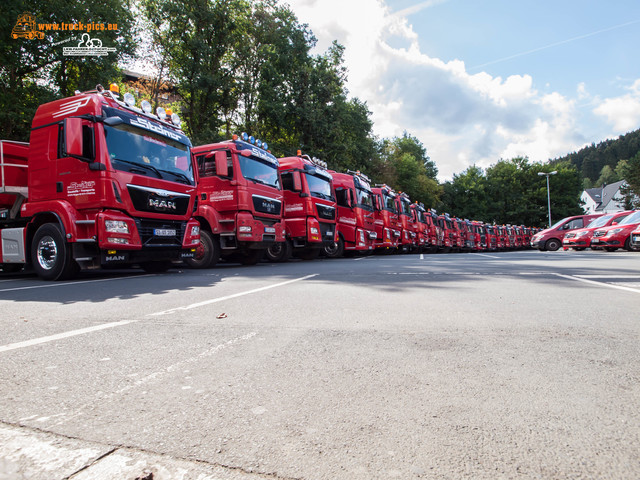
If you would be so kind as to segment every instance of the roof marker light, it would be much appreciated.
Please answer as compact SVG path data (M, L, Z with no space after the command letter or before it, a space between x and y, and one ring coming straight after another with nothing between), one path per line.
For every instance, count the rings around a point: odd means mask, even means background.
M129 92L126 92L123 97L124 101L127 106L131 107L135 106L135 98L133 94Z
M262 146L263 149L268 151L268 146L266 142L264 142L263 141Z
M144 99L141 103L142 110L146 113L149 114L152 112L152 107L149 101L145 100Z
M163 107L159 107L156 109L156 113L158 117L158 118L164 121L167 117L167 113Z
M249 143L254 144L255 144L255 138L254 136L250 136L249 139Z
M179 116L175 113L172 113L171 118L172 123L176 126L179 127L181 126L181 120Z
M262 141L260 139L256 139L256 145L258 148L262 148Z
M113 83L111 84L110 85L109 90L113 93L119 94L119 87L117 84Z
M249 136L246 132L242 132L241 137L242 140L246 142L249 141Z

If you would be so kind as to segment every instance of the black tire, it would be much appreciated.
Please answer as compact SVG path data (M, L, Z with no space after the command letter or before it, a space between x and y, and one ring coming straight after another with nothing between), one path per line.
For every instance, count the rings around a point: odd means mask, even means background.
M325 255L329 258L338 258L344 256L344 241L340 235L338 241L324 247L324 251Z
M172 265L172 261L155 261L151 262L145 262L141 264L141 268L147 273L154 274L164 273L170 269Z
M285 242L278 242L273 244L268 247L265 253L265 257L268 261L273 262L284 262L288 261L291 257L292 253L292 246L290 240L285 240Z
M34 236L31 245L31 259L33 267L37 275L44 280L64 280L72 278L77 275L80 269L78 265L73 258L71 247L65 240L64 236L60 227L56 224L49 223L39 227Z
M265 249L259 249L255 250L249 250L242 254L240 261L242 265L254 265L258 263L263 257L265 253Z
M558 240L554 238L552 238L545 243L545 249L549 251L557 251L561 246L561 242Z
M631 236L628 236L624 244L624 249L631 252L636 252L640 251L640 248L631 244Z
M196 250L195 258L189 258L184 260L188 267L198 269L214 267L218 262L220 258L221 250L218 239L212 235L209 231L200 229L200 243Z

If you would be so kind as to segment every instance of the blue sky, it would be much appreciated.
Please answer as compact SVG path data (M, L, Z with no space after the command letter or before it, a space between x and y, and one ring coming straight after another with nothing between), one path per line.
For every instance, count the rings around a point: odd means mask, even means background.
M307 23L318 39L318 52L324 51L334 39L346 47L345 61L350 73L348 87L351 95L366 101L372 113L375 133L381 137L400 135L405 130L420 139L440 170L440 179L444 180L474 164L485 168L503 158L525 155L534 161L545 161L578 149L587 144L615 137L640 127L640 0L554 0L426 0L289 0L289 4L302 23Z

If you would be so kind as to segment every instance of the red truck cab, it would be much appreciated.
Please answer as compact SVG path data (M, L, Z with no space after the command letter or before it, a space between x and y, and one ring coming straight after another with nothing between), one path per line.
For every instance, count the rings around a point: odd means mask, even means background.
M531 246L542 251L548 250L551 251L557 251L562 245L562 241L566 233L586 227L595 219L603 215L601 214L591 214L587 215L582 215L566 217L556 223L549 228L541 231L532 236L531 241Z
M608 251L614 251L620 248L630 251L636 249L631 243L631 232L635 230L640 224L640 210L635 210L615 225L599 228L594 231L591 241L591 246L601 247Z
M298 150L298 156L279 158L279 171L282 183L284 198L284 206L283 219L285 226L286 238L285 242L272 244L267 250L267 258L271 261L286 261L291 255L308 260L318 257L323 247L333 244L336 239L336 202L333 196L333 178L327 171L327 164L319 159L303 155Z
M376 238L374 244L376 251L395 251L398 247L401 235L402 228L396 202L397 193L392 189L386 185L378 185L372 188L372 193L374 197L374 202L375 214L374 218Z
M417 229L411 207L411 201L409 197L406 193L400 192L396 198L397 208L400 216L400 220L402 228L399 247L403 252L408 252L416 248L417 242Z
M38 108L34 117L29 145L3 141L0 156L2 175L0 215L1 243L0 262L4 270L14 270L30 263L41 278L48 280L71 278L80 270L119 265L140 264L146 271L159 272L168 269L172 263L192 256L199 241L199 224L193 218L196 187L190 156L191 143L179 127L179 118L174 114L170 121L163 109L152 115L150 102L142 101L142 109L135 106L135 97L127 93L121 101L115 85L108 91L98 84L95 90L45 104Z
M235 259L246 265L255 264L260 260L268 247L274 243L285 241L285 230L282 215L283 197L278 169L278 159L267 150L267 144L244 133L239 137L235 134L231 140L194 147L192 151L194 164L198 173L197 178L198 205L196 216L201 225L201 240L196 257L187 261L188 265L194 268L206 268L214 266L220 258Z
M346 252L368 252L373 251L376 238L373 200L373 196L370 184L370 179L358 171L347 171L347 173L340 173L330 170L333 180L335 195L337 203L337 228L338 236L335 242L324 248L325 255L330 258L340 257Z

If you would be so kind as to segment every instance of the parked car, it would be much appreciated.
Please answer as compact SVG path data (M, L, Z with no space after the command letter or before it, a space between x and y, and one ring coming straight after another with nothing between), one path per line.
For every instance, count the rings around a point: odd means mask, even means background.
M600 228L618 224L633 211L624 211L622 212L617 212L604 215L594 220L588 227L572 231L566 234L563 240L563 248L572 248L579 251L591 247L591 240L595 231Z
M581 215L568 217L564 218L553 225L549 228L543 230L532 237L531 244L532 248L537 248L541 251L547 250L552 251L558 250L562 245L562 241L564 237L568 232L586 227L595 219L603 215L601 214L591 214L589 215Z
M630 241L630 245L634 248L636 249L640 249L640 225L638 225L635 230L631 232Z
M635 230L640 223L640 210L636 210L619 223L611 226L598 229L594 232L591 242L592 246L600 246L609 251L614 251L619 248L623 248L627 250L633 250L636 248L631 245L631 232Z

